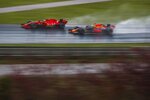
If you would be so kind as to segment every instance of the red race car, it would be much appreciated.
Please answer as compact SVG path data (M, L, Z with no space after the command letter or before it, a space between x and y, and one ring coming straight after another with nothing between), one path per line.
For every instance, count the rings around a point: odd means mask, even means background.
M106 35L112 36L114 34L112 34L115 27L114 25L108 24L107 25L101 24L96 24L89 26L89 25L84 28L83 27L79 27L77 26L72 29L69 29L68 32L74 34L83 35L88 34L92 34L90 35L94 34L103 35L101 34Z
M53 28L64 29L66 24L67 24L67 20L62 19L58 20L54 19L46 19L44 20L40 21L42 20L34 21L28 21L27 23L23 24L21 24L22 28L29 29L43 28Z

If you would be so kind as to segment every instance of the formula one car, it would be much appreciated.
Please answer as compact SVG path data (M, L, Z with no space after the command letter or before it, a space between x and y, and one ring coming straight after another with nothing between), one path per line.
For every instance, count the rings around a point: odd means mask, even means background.
M82 35L88 34L93 35L91 34L103 35L107 35L111 36L114 34L112 34L115 27L114 25L108 24L107 25L101 24L96 24L89 26L89 25L84 28L83 27L79 27L77 26L72 29L69 29L68 32L73 34Z
M26 29L30 29L43 28L53 28L64 29L67 22L67 20L62 19L58 20L54 19L46 19L44 20L40 21L42 20L34 21L28 21L27 23L23 24L21 24L21 27Z

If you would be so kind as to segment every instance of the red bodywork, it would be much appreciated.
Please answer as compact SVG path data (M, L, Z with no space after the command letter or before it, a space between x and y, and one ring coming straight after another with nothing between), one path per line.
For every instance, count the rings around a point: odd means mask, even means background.
M57 26L61 24L59 23L62 23L66 24L68 22L66 20L62 20L61 22L59 20L53 19L47 19L43 21L43 25L45 26L49 26L50 27L56 25Z
M54 19L46 19L42 21L38 20L40 21L30 21L26 23L21 25L23 28L28 29L36 28L40 28L43 27L41 28L52 27L59 28L60 25L64 25L64 27L66 23L67 25L67 20L62 19L58 20Z

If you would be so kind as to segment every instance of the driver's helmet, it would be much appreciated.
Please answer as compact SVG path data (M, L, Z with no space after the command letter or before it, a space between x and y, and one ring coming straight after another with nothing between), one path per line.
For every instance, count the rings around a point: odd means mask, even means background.
M88 30L93 28L95 26L91 25L87 25L86 28Z
M60 19L59 22L63 22L63 19Z

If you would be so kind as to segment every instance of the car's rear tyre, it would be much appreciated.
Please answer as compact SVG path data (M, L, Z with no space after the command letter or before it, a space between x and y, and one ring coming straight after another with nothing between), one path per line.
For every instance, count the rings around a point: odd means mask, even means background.
M78 31L79 35L84 35L85 34L85 30L82 28L81 27Z

